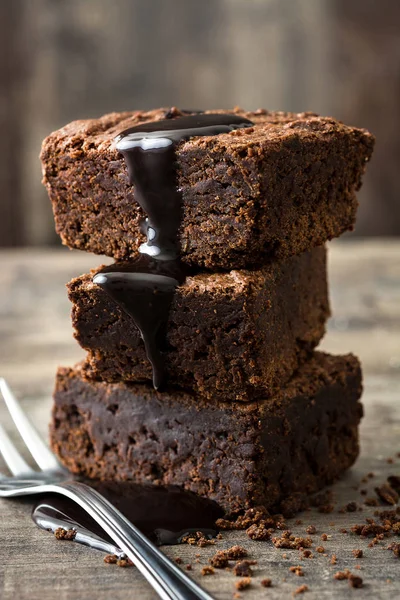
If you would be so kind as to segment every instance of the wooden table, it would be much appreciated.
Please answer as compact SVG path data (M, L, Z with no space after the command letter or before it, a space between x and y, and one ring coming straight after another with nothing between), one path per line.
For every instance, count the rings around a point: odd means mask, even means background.
M236 578L228 571L219 571L208 577L201 577L200 571L217 548L226 548L236 543L243 544L257 561L251 588L241 593L241 598L248 600L263 598L289 598L298 586L305 583L310 588L304 598L363 598L386 599L400 597L400 562L386 547L389 541L370 549L367 540L338 532L372 515L374 509L365 507L363 512L341 514L337 509L351 500L364 501L354 488L369 471L376 474L367 487L371 489L391 474L400 472L400 396L400 241L377 241L332 243L329 263L333 314L323 348L336 353L352 351L361 357L365 374L364 402L366 415L361 428L362 452L357 464L334 488L337 504L335 511L327 516L314 511L302 514L303 524L292 526L294 532L303 535L306 525L315 524L319 532L332 536L324 543L315 535L316 543L324 546L328 556L316 553L316 557L300 563L298 552L277 550L268 542L251 542L243 532L226 533L216 546L202 549L183 546L165 548L166 553L193 565L192 574L218 599L232 599ZM99 257L64 250L37 250L1 251L0 288L0 373L8 379L41 432L46 436L54 374L58 364L71 365L83 355L73 339L64 284L71 278L99 264ZM56 541L51 535L35 528L29 517L31 502L0 501L0 589L3 600L94 599L124 600L128 598L149 599L156 596L135 569L120 569L113 565L105 565L101 554L71 543ZM347 582L334 580L334 572L348 568L364 578L364 589L351 590ZM301 578L289 572L289 566L302 564L305 576ZM259 581L266 576L273 580L273 588L262 588ZM352 554L354 548L362 548L365 556L357 561ZM332 553L338 556L337 565L329 564ZM9 423L2 409L0 416L2 422ZM200 553L200 564L195 562L196 553ZM360 571L354 570L357 563L362 566ZM395 459L393 464L386 462L389 457Z

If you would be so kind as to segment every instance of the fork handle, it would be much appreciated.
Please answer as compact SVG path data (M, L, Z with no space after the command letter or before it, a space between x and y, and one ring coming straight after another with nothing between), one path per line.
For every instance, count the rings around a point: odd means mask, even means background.
M57 493L61 493L78 503L104 530L132 561L146 579L163 600L213 600L212 596L206 592L169 559L149 540L119 511L104 497L94 489L83 483L74 481L67 481L49 486Z

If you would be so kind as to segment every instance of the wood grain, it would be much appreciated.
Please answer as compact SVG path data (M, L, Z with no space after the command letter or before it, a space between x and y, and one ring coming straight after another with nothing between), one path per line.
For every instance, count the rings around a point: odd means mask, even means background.
M400 5L393 0L295 0L216 0L209 2L194 0L174 0L173 4L162 0L69 0L65 2L50 0L14 0L0 2L0 86L2 93L0 99L0 246L57 244L50 206L42 184L38 156L42 139L52 131L72 120L99 116L107 112L170 106L189 108L208 108L242 106L249 110L261 107L278 110L309 110L334 116L350 124L368 128L376 135L378 143L360 195L361 205L356 234L400 234L399 186L398 167L400 152L399 120L400 80Z
M277 550L268 542L251 542L243 532L225 533L215 548L226 548L236 543L244 545L258 562L250 589L243 592L241 598L248 600L289 598L299 585L306 584L310 588L304 598L319 600L324 598L394 599L400 597L399 560L386 550L387 541L370 549L367 540L338 532L372 515L374 509L365 507L363 512L341 514L336 510L352 499L362 503L363 497L354 488L369 471L376 474L367 487L373 497L373 488L391 474L400 474L400 402L400 242L334 243L330 252L330 279L334 315L322 348L338 353L352 351L360 355L364 365L365 377L364 403L366 412L361 429L362 453L356 465L334 488L337 504L334 512L326 515L313 511L302 514L303 524L292 526L293 532L304 535L307 524L315 524L318 530L314 546L323 545L328 556L316 553L316 558L299 562L298 552ZM50 252L30 250L0 253L2 267L0 273L0 373L9 380L40 431L46 436L54 374L57 364L71 364L83 355L72 338L64 285L71 277L87 271L101 262L99 257L63 250ZM0 501L0 597L5 600L97 600L135 598L149 600L156 597L135 569L123 569L104 564L101 554L67 542L58 542L50 535L36 529L29 517L31 501L4 501ZM233 598L235 578L230 572L222 571L206 578L200 575L201 569L215 551L213 547L201 549L184 546L165 548L167 554L193 566L192 574L219 600ZM334 572L348 568L364 578L365 588L352 591L346 582L333 580ZM305 575L302 579L289 572L289 566L302 564ZM259 582L266 577L272 578L273 588L266 590ZM365 556L357 561L352 554L354 548L362 548ZM11 430L9 420L1 409L0 419ZM331 536L326 543L318 539L323 532ZM330 565L331 554L337 554L337 565ZM392 465L386 461L390 456L395 460ZM357 563L361 565L361 571L354 570ZM194 561L200 552L200 564Z

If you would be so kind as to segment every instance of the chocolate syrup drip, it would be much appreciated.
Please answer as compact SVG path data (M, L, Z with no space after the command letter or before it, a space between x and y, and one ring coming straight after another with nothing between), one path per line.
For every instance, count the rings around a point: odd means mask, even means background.
M93 281L104 289L134 320L140 330L153 371L153 385L158 390L162 385L165 373L162 349L165 345L165 336L169 310L176 287L184 281L183 270L180 265L178 236L182 215L182 197L176 181L176 147L179 142L197 136L212 136L254 125L251 121L236 115L199 113L142 124L124 131L116 137L116 147L124 157L127 165L130 182L134 187L135 198L147 216L142 225L148 241L140 246L139 252L155 259L148 263L149 269L136 270L137 261L122 271L108 268L95 276ZM158 267L156 263L164 266Z
M169 545L181 543L183 537L189 533L200 531L209 539L216 536L215 521L224 514L222 509L214 502L172 486L165 488L157 486L148 486L131 483L103 482L90 481L90 485L94 487L107 498L143 533L157 545ZM41 528L53 532L60 527L76 530L75 541L105 552L119 555L123 553L94 520L74 502L59 495L50 494L39 501L32 511L33 521Z
M94 276L93 282L102 287L115 302L129 315L133 318L144 342L147 356L152 366L154 388L159 390L164 379L164 366L163 353L166 349L166 327L170 308L176 287L186 279L179 262L175 260L158 261L146 255L140 255L136 260L124 263L117 263L105 268Z

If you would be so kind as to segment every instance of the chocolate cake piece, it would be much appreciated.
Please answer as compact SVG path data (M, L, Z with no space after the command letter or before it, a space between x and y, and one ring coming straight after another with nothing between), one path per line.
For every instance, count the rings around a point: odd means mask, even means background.
M357 205L355 194L361 184L361 177L373 150L374 138L368 131L345 126L332 118L320 117L312 113L285 113L262 110L251 112L235 109L228 112L250 119L255 126L220 135L193 138L178 143L176 149L177 186L182 191L182 220L179 235L180 254L184 264L216 270L249 267L263 263L272 258L287 257L313 248L353 228ZM57 230L64 244L74 248L111 256L119 261L134 256L145 237L139 227L145 215L135 199L134 188L130 185L126 166L113 141L121 131L139 124L181 115L181 111L160 109L147 112L112 113L97 119L76 121L51 134L44 142L41 155L45 184L52 202Z
M60 368L57 375L52 422L50 430L52 448L65 466L74 473L103 480L131 480L142 483L174 484L215 500L227 511L259 505L275 510L294 493L312 493L332 482L353 464L358 454L358 425L363 412L359 399L362 391L360 364L353 355L333 356L316 352L288 384L272 398L246 404L241 403L207 402L188 392L179 391L158 393L149 385L141 384L91 382L84 379L79 365L73 369Z
M191 390L210 400L247 401L270 395L287 381L322 338L329 313L329 305L326 272L326 250L321 246L301 255L275 262L258 270L240 270L213 274L203 273L187 277L185 283L176 289L170 310L166 337L167 349L164 355L166 374L166 388L173 386ZM84 372L86 377L110 382L117 381L151 382L153 369L146 355L144 343L133 319L98 285L91 281L97 270L72 280L68 285L69 297L73 304L72 319L76 338L88 354Z

